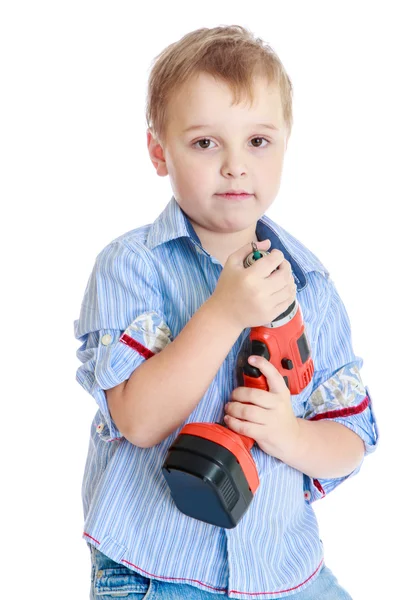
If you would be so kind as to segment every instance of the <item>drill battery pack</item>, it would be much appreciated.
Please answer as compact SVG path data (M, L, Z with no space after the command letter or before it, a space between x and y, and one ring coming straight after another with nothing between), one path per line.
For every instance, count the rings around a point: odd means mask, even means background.
M235 527L249 507L259 483L257 469L248 447L255 442L245 436L238 436L224 426L213 423L193 423L185 426L181 433L170 447L162 468L163 474L168 484L173 499L177 507L182 513L210 524L229 529Z

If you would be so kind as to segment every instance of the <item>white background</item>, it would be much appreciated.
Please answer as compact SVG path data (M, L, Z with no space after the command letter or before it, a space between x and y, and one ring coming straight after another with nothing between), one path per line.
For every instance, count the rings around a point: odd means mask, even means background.
M395 2L255 2L123 2L53 1L3 3L0 14L1 101L2 299L2 525L2 596L23 598L29 591L42 599L88 599L91 559L82 535L81 483L95 401L75 380L78 342L72 329L96 255L114 238L155 219L173 195L168 177L159 178L148 156L144 112L147 79L152 60L162 49L195 28L242 24L273 47L282 61L294 85L294 125L285 160L280 192L267 214L313 250L330 271L350 316L354 351L365 359L361 377L371 392L381 437L379 449L366 459L360 473L314 504L326 553L326 562L355 600L398 597L399 527L397 490L399 455L396 435L399 421L398 363L399 359L398 286L399 123L399 47Z

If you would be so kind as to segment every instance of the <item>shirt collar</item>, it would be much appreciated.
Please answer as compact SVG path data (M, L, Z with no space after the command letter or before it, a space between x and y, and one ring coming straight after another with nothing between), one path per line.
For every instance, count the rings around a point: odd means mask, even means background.
M298 291L302 290L307 285L306 272L317 271L325 275L329 273L315 255L281 227L264 214L257 222L256 229L256 235L259 240L270 239L271 243L270 250L275 248L281 250L291 265L294 278ZM183 237L188 237L197 246L207 253L188 218L173 195L166 207L150 226L147 238L147 245L149 249L153 249L159 245ZM215 258L210 257L212 261L221 264ZM296 254L296 260L293 255Z

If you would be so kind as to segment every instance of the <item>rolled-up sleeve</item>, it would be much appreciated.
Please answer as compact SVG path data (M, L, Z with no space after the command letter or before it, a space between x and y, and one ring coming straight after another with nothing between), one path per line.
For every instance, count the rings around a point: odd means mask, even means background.
M305 403L303 418L315 421L323 419L328 419L340 423L355 432L364 441L364 457L360 464L348 475L336 478L316 479L304 474L304 484L305 496L310 503L325 496L343 482L359 472L366 456L376 450L379 434L370 391L363 383L360 373L363 362L362 358L353 353L350 322L346 309L331 278L329 276L324 282L322 319L314 357L314 373L312 391Z
M97 426L97 432L103 441L112 441L122 437L109 412L105 391L112 388L128 379L136 368L146 360L163 349L172 339L172 334L166 322L162 295L157 280L157 276L149 258L142 254L139 248L130 247L119 241L114 241L103 249L97 257L88 281L81 306L79 318L74 323L75 338L82 342L75 355L82 364L77 370L76 379L81 386L93 396L100 410L101 418Z

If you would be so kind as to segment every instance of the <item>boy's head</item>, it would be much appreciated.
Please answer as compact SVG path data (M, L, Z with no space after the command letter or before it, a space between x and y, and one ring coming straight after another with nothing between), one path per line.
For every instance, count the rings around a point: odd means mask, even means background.
M272 49L241 26L228 26L211 29L203 28L185 35L182 39L166 48L156 59L149 77L146 116L148 128L147 135L149 154L159 176L169 175L175 198L190 219L197 233L201 231L228 233L253 231L256 222L272 203L279 190L284 157L292 125L292 85L279 59ZM253 195L244 201L228 200L217 195L231 189L242 189ZM205 125L200 129L185 131L195 125ZM276 128L268 128L260 124L269 124Z

